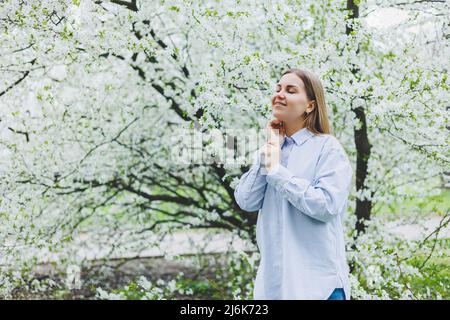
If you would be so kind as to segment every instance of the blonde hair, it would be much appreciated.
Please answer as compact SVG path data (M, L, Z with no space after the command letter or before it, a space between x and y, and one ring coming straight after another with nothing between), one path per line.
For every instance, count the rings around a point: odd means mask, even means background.
M286 74L293 73L299 77L304 83L308 100L315 102L315 106L310 113L305 113L305 126L310 131L316 134L331 134L331 128L329 122L328 115L323 86L319 78L312 72L306 69L292 68L285 71L281 76Z

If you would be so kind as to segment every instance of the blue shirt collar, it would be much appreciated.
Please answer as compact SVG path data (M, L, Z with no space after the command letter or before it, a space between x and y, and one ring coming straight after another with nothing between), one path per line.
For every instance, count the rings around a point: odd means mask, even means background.
M298 146L300 145L314 135L311 131L309 131L307 127L304 127L293 134L291 137ZM285 138L289 136L285 135ZM286 139L285 140L286 142Z

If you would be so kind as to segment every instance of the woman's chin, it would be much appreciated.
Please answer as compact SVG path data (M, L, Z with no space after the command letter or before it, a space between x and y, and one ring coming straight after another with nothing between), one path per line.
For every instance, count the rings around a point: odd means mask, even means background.
M282 121L283 121L285 117L283 112L278 110L273 110L272 115L276 118Z

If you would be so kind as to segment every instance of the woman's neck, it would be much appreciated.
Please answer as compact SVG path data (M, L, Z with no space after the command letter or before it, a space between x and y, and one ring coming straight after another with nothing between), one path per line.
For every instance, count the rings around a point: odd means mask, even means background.
M295 133L305 127L304 120L300 121L296 121L291 123L284 123L286 135L290 137Z

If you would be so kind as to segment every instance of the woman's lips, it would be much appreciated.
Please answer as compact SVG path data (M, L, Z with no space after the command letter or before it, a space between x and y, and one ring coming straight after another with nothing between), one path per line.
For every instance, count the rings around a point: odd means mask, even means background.
M277 107L284 108L287 106L285 105L280 103L276 103L275 105L274 103L274 107Z

